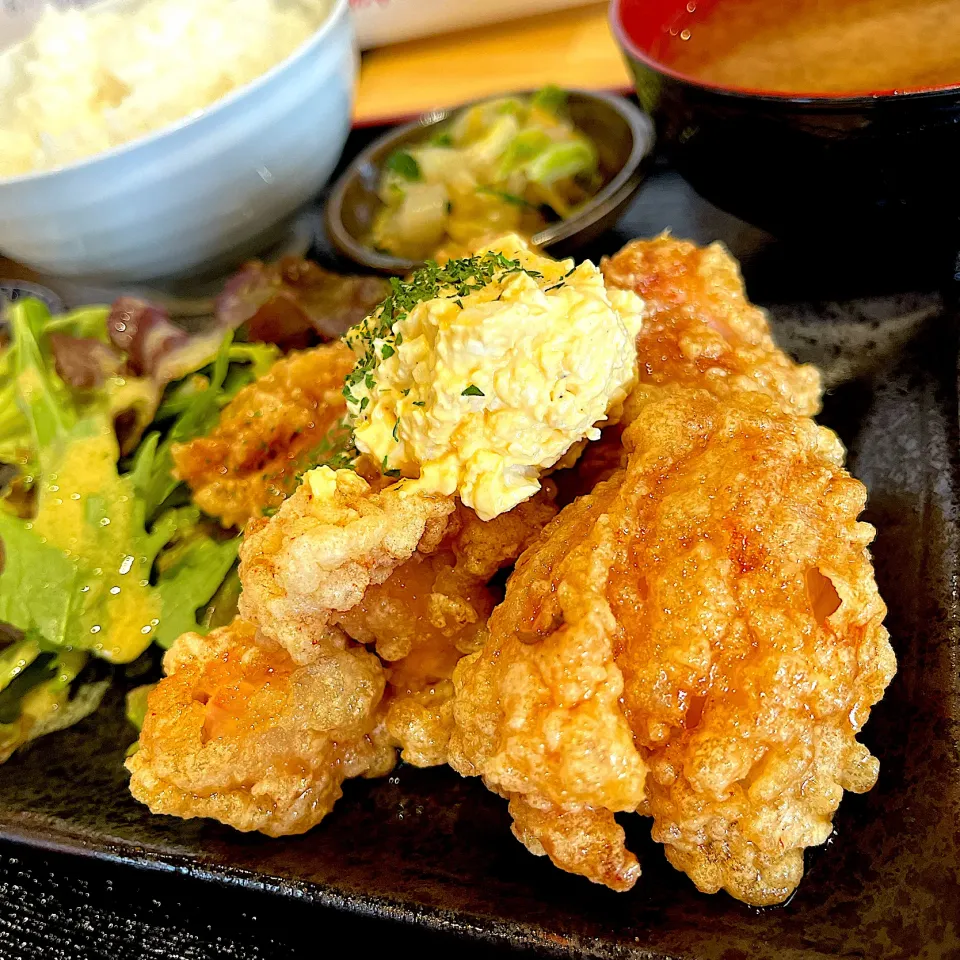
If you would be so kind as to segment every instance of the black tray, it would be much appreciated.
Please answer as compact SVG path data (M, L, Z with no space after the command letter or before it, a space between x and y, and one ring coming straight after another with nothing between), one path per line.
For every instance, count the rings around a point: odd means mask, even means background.
M306 837L284 840L242 836L212 823L152 817L129 797L121 760L132 737L116 697L84 724L36 743L0 769L0 838L187 874L230 886L272 892L291 902L359 917L380 917L474 942L528 948L546 956L768 958L960 956L960 790L957 717L960 694L957 604L960 578L956 332L952 311L945 311L926 264L888 266L818 261L817 251L788 251L696 200L671 174L661 174L647 187L618 233L606 239L602 248L614 251L627 236L648 235L666 226L700 241L721 237L744 259L753 294L769 304L780 340L800 358L820 364L831 387L821 420L838 431L850 450L850 467L871 489L867 518L879 528L874 554L880 588L890 608L888 623L900 664L899 673L866 728L864 739L881 761L881 779L870 795L844 797L830 842L808 856L808 876L787 906L755 911L724 896L701 896L650 841L648 821L630 817L628 831L645 873L632 893L617 895L560 872L529 854L510 836L504 801L448 770L400 769L386 781L350 783L334 813ZM835 299L869 289L872 298Z

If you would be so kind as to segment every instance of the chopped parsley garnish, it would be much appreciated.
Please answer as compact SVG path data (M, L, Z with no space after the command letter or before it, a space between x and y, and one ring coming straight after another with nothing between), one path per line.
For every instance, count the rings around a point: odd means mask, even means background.
M416 406L421 407L425 406L425 401L420 400L422 401L414 401L413 400L412 405Z
M467 388L462 391L462 396L479 397L486 396L475 384L470 384Z
M401 150L395 150L387 159L385 163L386 170L395 173L408 181L420 181L422 177L419 165L414 157L408 152Z
M400 335L394 333L394 327L410 313L419 303L440 298L459 300L510 274L524 273L536 279L542 278L540 271L525 269L521 263L499 252L490 251L471 257L452 260L441 266L430 260L406 282L394 277L390 279L391 293L374 313L349 330L345 336L346 343L361 357L346 380L343 394L355 414L359 401L352 391L362 385L372 391L375 382L373 373L388 347L392 352L400 342ZM466 395L484 395L479 392Z
M342 469L353 469L355 460L359 454L354 444L352 428L345 420L340 420L332 426L318 443L298 458L304 469L297 475L294 485L299 482L303 472L318 466L328 466L335 470Z
M575 265L563 275L559 282L551 286L544 288L544 292L548 292L559 288L565 285L565 281L577 270L577 266Z
M334 470L355 470L355 459L359 454L355 448L350 451L341 451L331 456L325 465Z

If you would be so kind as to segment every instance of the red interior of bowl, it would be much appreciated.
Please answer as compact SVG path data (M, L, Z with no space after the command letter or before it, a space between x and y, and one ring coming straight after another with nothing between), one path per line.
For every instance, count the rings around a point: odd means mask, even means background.
M659 61L671 37L678 36L682 29L693 21L697 13L713 7L718 0L698 0L694 2L687 0L615 0L614 9L627 38L650 59Z
M669 47L687 26L691 26L698 18L725 0L611 0L611 25L620 43L629 55L649 65L658 72L700 86L719 90L784 99L815 99L828 100L886 96L899 96L904 94L960 90L960 83L902 89L855 90L839 92L821 92L769 90L738 86L719 86L677 70L669 65Z

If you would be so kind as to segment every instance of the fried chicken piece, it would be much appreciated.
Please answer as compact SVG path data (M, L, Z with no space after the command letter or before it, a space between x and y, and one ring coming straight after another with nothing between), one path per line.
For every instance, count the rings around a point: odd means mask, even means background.
M587 446L576 470L560 479L562 501L590 491L597 482L610 476L622 460L622 434L644 403L649 387L674 383L706 389L719 396L735 392L758 392L771 398L787 413L812 416L819 410L822 389L819 373L814 366L797 364L775 345L765 312L748 301L737 262L719 242L703 247L662 234L652 240L633 240L611 258L604 258L600 265L607 285L635 291L645 302L643 323L637 339L639 383L625 404L619 424L604 431L601 441Z
M429 684L419 689L391 688L393 695L388 701L385 719L385 726L393 744L401 750L402 759L413 766L422 767L438 766L447 762L449 741L453 730L453 702L454 692L452 680L446 679Z
M163 659L167 676L151 692L137 752L127 760L131 793L153 811L185 818L210 817L242 831L258 831L273 836L302 833L320 822L341 795L341 783L349 777L386 775L395 763L395 752L383 730L379 708L385 683L378 658L357 646L325 652L308 665L297 665L280 646L257 639L255 628L241 619L204 637L190 632L177 640Z
M389 684L389 702L385 725L409 764L429 766L446 762L446 748L452 728L453 669L464 654L475 652L485 640L487 619L501 595L489 582L499 570L513 563L556 513L549 483L547 490L509 512L485 523L460 503L449 517L445 536L432 553L417 552L382 584L370 586L358 604L337 618L338 625L353 639L373 645L385 663Z
M494 611L489 623L490 637L482 651L462 660L455 672L454 732L449 745L450 765L464 775L481 775L489 788L510 799L512 812L519 817L513 832L535 854L548 853L558 866L619 890L630 889L640 872L636 859L625 849L623 833L614 820L614 811L634 811L643 800L647 769L620 705L624 680L615 660L616 622L604 592L608 571L615 558L615 532L600 512L601 496L582 498L564 509L520 559L508 582L504 602Z
M310 663L319 649L344 647L348 636L338 624L338 617L360 603L369 586L380 584L417 552L431 554L442 540L455 507L454 499L419 493L407 494L400 483L378 490L353 471L322 469L311 473L273 517L250 522L240 549L240 576L243 586L239 607L241 616L257 625L265 636L281 644L298 663Z
M600 265L607 285L636 292L645 302L644 320L637 342L640 385L677 383L703 388L720 395L735 391L756 391L772 398L784 412L812 416L820 409L821 387L819 372L811 365L798 365L779 349L772 338L765 312L748 301L737 262L719 242L703 247L662 234L653 240L633 240L611 258L604 258ZM624 426L636 415L628 403Z
M630 890L640 875L640 867L635 857L624 847L624 831L607 811L588 807L562 808L545 801L533 801L515 795L509 800L508 809L513 821L512 832L532 854L548 856L553 863L566 871L584 875L618 891Z
M782 416L766 400L749 393L722 403L697 392L678 391L646 403L624 441L630 460L619 497L631 521L630 548L620 553L606 592L625 638L618 659L625 676L624 708L639 743L650 751L649 809L655 819L653 837L666 845L668 859L707 893L722 889L756 906L784 901L803 876L803 848L825 842L844 789L863 793L875 783L879 764L855 738L895 673L895 658L882 622L887 611L878 593L868 550L874 528L857 520L866 500L866 489L843 469L844 449L833 433L808 419Z
M337 617L337 623L355 640L374 645L382 660L403 663L406 675L435 679L451 676L443 660L448 649L474 653L486 628L486 621L498 597L487 585L500 569L513 563L557 512L549 488L509 512L484 523L472 510L457 502L446 520L443 538L434 546L425 544L382 583L370 585L358 603Z
M501 567L512 562L556 512L546 492L510 514L483 524L472 511L459 505L445 516L443 537L432 547L433 533L421 538L420 547L382 583L370 585L346 611L330 610L324 642L298 647L299 660L241 618L207 636L189 633L178 639L163 660L167 675L150 694L138 751L129 761L132 794L156 812L183 817L211 817L242 831L257 830L275 836L305 832L333 808L345 777L385 775L394 765L397 746L407 761L420 767L443 763L452 726L452 672L462 653L481 644L485 621L499 596L487 583ZM370 517L403 509L384 491L352 474L331 474L349 493L336 492L323 502L353 500L357 516L327 536L364 543ZM372 644L388 662L387 668L354 640ZM384 537L391 540L396 532L387 526Z
M390 701L386 723L408 762L424 765L443 762L451 725L452 670L462 655L476 649L498 595L486 585L499 569L513 562L555 513L550 489L517 509L486 524L453 499L407 492L401 483L384 487L382 478L371 483L349 470L313 472L273 518L250 523L241 550L241 614L286 648L297 662L310 663L318 649L342 647L347 638L373 646L389 667Z
M449 518L444 538L433 553L415 553L382 583L369 586L357 604L337 617L337 623L349 636L372 645L384 662L390 685L385 724L395 744L403 749L403 760L417 766L432 766L446 762L446 748L452 728L452 672L462 655L475 650L482 640L485 623L498 598L482 579L464 575L454 552L461 514L473 513L460 505Z
M346 408L341 392L345 378L356 360L351 350L340 341L291 354L277 362L265 376L241 389L221 413L219 422L209 434L172 447L176 476L190 485L194 501L207 513L218 518L225 527L242 526L268 509L276 508L292 491L301 472L336 452L331 437Z
M523 810L515 831L534 852L546 852L561 866L621 890L630 883L610 883L610 867L595 853L605 847L622 864L622 840L604 833L627 796L654 818L653 837L666 845L667 857L706 893L723 889L757 906L783 901L801 879L803 848L824 842L844 789L861 792L874 785L878 763L855 738L896 670L867 548L874 530L856 519L864 504L865 488L843 470L843 450L835 435L806 418L787 415L757 390L719 398L704 390L647 387L639 392L635 419L624 435L626 467L565 509L519 561L504 602L490 618L491 638L482 652L459 665L451 762L460 772L481 774L490 787L535 807L536 817ZM639 756L628 769L649 766L645 797L618 791L625 780L610 776L590 799L581 794L602 759L624 755L623 723ZM551 719L560 704L598 711L598 698L580 692L615 672L616 699L605 700L608 724L573 736ZM581 804L611 813L600 828L587 820L565 825L572 792ZM589 618L576 606L582 601L593 609Z

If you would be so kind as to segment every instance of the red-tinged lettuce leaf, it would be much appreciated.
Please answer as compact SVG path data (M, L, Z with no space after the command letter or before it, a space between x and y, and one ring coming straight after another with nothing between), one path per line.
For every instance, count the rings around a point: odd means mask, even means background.
M223 329L235 329L246 324L248 339L276 343L287 349L305 347L321 341L335 340L370 313L390 292L389 282L381 277L340 275L326 270L313 262L288 256L273 265L252 260L228 281L216 302L215 313L217 325Z
M111 343L126 356L130 374L152 376L165 355L185 345L190 339L190 335L172 322L164 311L142 300L131 297L120 297L112 304L106 323L107 333Z
M226 330L214 326L205 331L192 334L175 324L163 310L144 301L131 297L121 297L111 306L107 322L107 331L110 342L126 356L128 374L148 379L155 385L158 396L167 384L193 373L210 362L221 345Z
M36 475L37 448L22 407L30 400L22 393L29 385L29 377L18 380L14 367L21 348L34 351L32 367L48 366L57 374L50 384L55 408L78 415L106 410L113 419L123 454L131 453L154 418L169 383L210 364L224 339L221 330L194 337L171 324L162 312L128 298L120 300L115 308L90 307L52 318L42 302L26 299L18 315L21 328L29 334L30 343L22 348L16 335L0 352L0 462L18 465L23 477Z
M103 387L108 378L119 375L124 366L124 357L118 350L96 338L78 337L63 333L50 333L49 340L57 374L71 387L80 390L91 390Z

